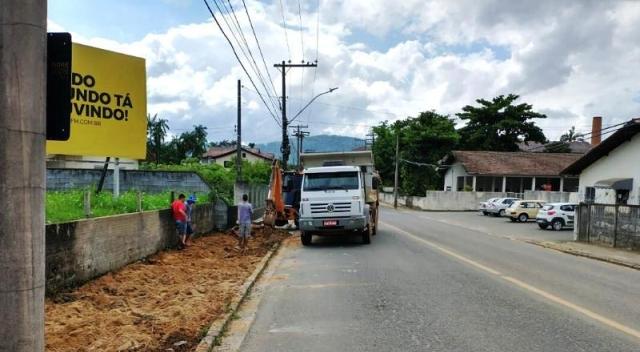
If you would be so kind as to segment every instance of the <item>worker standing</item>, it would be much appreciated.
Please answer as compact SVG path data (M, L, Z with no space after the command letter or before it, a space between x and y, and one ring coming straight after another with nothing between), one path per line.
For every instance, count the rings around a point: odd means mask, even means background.
M247 246L248 238L251 234L252 220L253 211L252 204L248 202L248 195L244 194L242 197L242 202L238 206L238 211L239 235L239 246L240 250L244 253Z

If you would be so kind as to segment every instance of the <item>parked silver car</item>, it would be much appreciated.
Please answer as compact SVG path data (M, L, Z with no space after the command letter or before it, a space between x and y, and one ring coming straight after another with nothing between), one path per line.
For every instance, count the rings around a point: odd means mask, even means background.
M501 198L491 198L483 202L479 203L478 209L482 214L486 216L489 215L487 211L486 210L489 204Z
M517 198L511 198L500 198L495 201L491 203L487 204L486 212L490 215L503 217L505 214L507 208L515 201L520 200Z

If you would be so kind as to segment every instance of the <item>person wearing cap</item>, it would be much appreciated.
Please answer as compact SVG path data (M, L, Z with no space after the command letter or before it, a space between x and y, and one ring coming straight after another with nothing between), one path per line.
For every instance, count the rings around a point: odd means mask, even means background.
M197 200L196 195L190 195L187 200L185 206L187 219L186 224L186 240L185 245L190 247L191 243L191 238L194 232L193 230L192 217L194 207Z

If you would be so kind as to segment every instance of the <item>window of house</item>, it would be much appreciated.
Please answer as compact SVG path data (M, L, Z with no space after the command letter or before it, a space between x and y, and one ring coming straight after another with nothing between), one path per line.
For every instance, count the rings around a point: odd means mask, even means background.
M585 196L584 198L585 202L589 203L593 203L595 200L595 188L593 187L586 187L585 190Z
M224 167L226 168L230 168L232 166L232 162L228 160L226 161L224 161Z
M246 158L246 153L243 152L242 154L242 158Z

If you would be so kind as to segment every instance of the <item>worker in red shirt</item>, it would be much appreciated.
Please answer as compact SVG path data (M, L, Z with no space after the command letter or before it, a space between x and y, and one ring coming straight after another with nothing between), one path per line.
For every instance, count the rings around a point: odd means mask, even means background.
M181 249L182 248L186 247L187 217L185 204L185 198L186 198L184 194L180 194L177 200L174 201L171 206L174 220L175 220L176 227L180 241L179 245Z

